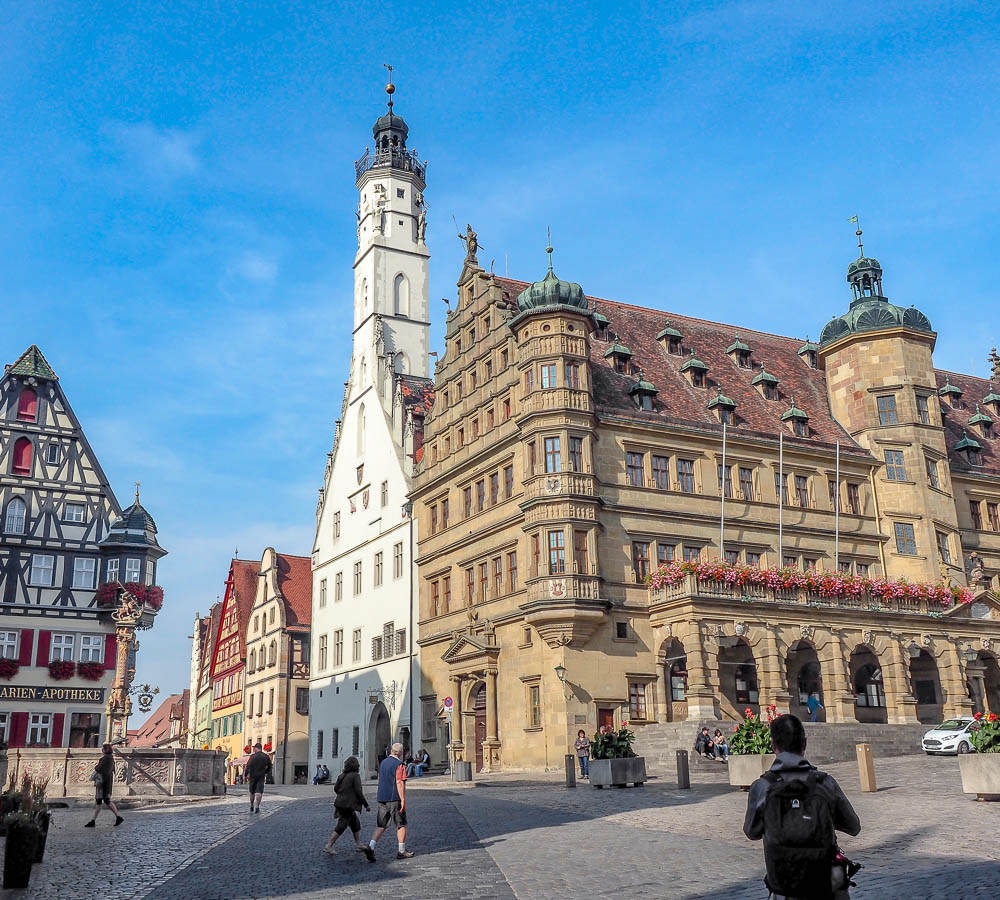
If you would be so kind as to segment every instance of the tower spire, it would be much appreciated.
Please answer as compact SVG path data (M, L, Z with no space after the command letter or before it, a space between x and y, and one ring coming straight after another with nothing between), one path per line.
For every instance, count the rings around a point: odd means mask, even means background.
M552 258L553 248L551 245L551 229L547 225L547 244L546 251L548 255L548 272L553 274L553 267Z
M854 215L847 220L848 222L856 225L857 229L855 233L858 239L859 255L859 259L864 257L862 238L862 230L860 226L858 215Z

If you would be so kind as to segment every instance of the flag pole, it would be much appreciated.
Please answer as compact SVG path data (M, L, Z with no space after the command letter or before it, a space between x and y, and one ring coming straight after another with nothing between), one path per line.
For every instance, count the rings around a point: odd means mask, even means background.
M778 568L783 567L783 505L784 483L783 458L783 431L779 431L779 479L777 488L779 512L778 559Z
M725 508L726 490L726 456L727 426L725 421L723 421L722 438L722 459L720 475L720 491L721 497L720 520L720 561L725 561L724 538Z
M838 439L836 443L836 467L834 503L835 509L835 573L839 573L839 527L840 505L840 443Z

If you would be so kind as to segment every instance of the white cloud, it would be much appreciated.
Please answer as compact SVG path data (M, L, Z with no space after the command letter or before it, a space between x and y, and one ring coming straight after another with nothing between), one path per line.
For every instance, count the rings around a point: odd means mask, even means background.
M235 273L248 281L263 284L271 284L278 275L279 267L273 259L257 252L248 251L243 253L231 268Z
M150 123L117 123L108 130L124 156L124 161L152 175L164 178L174 178L193 174L202 168L202 162L197 151L201 138L196 132L170 128L160 128Z

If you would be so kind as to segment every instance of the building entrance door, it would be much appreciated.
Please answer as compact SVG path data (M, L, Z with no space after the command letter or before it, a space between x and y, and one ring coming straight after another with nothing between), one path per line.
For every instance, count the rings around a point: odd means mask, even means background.
M483 765L483 742L486 738L486 684L481 683L474 697L473 710L475 717L475 736L476 772L482 771Z
M614 727L614 709L606 707L598 707L597 713L598 727L599 729L605 727L613 729Z

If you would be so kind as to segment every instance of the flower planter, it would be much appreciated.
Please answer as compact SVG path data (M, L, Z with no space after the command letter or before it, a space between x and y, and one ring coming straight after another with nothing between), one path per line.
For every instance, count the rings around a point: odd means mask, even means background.
M592 759L589 764L589 781L592 787L599 788L610 786L623 788L629 785L639 786L647 780L644 757L631 757L629 758L599 759Z
M32 865L34 861L39 831L38 826L32 822L19 818L10 822L7 829L3 873L3 888L8 889L23 889L28 887Z
M0 836L6 835L7 831L6 816L10 813L16 812L20 809L21 803L21 796L19 792L13 793L4 793L0 798Z
M748 754L734 755L728 756L728 766L730 785L746 790L757 779L774 764L776 758L775 754Z
M43 862L44 853L51 820L51 813L46 811L38 814L36 818L36 822L39 830L34 859L34 863L38 864Z
M964 793L976 794L976 800L985 800L996 801L1000 800L1000 753L974 753L958 755L958 759Z

